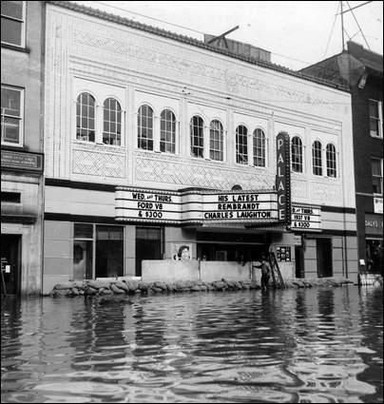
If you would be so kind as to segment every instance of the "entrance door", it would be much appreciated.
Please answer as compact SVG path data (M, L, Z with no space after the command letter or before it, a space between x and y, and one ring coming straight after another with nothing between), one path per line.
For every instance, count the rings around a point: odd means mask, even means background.
M325 238L316 240L317 246L316 244L317 256L317 273L319 278L324 277L329 277L333 276L332 257L332 240L328 238Z
M304 251L302 246L295 246L295 274L296 278L303 278L305 277L304 268Z
M1 234L1 269L4 276L4 284L2 280L2 293L6 292L6 294L18 295L20 294L21 276L20 277L21 269L21 235L17 235Z
M151 260L162 259L163 251L163 228L153 227L136 227L136 271L135 269L136 276L142 276L142 260Z

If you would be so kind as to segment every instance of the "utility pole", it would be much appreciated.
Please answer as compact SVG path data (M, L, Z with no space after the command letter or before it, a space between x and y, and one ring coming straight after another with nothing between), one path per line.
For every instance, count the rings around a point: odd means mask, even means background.
M342 50L344 53L345 49L345 45L344 28L344 18L343 5L343 1L340 1L341 11L341 21L342 39Z

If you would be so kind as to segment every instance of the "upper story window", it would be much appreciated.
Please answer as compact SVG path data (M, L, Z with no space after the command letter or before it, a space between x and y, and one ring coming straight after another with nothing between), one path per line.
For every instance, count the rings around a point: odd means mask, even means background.
M1 143L4 144L23 146L23 119L24 111L23 107L24 103L24 90L8 86L1 86Z
M121 107L119 102L113 98L109 98L104 101L103 110L103 136L102 140L104 144L107 144L121 146L121 129L122 125L121 122L122 112Z
M302 173L303 171L303 147L301 139L297 136L296 136L292 138L291 145L291 150L292 170L295 172Z
M204 122L202 118L198 116L193 116L190 123L191 145L191 155L195 157L204 157Z
M256 129L253 134L253 154L254 166L265 167L266 165L266 141L264 132L260 129Z
M26 46L25 45L25 1L6 1L2 0L1 3L1 43L22 47Z
M376 158L372 158L371 162L372 174L373 193L382 195L383 193L383 160L381 159Z
M171 153L175 153L176 135L176 119L174 113L170 110L166 109L161 112L160 121L160 151L165 152Z
M76 109L76 139L91 142L95 142L95 98L90 94L86 92L82 92L77 98Z
M322 147L321 142L317 141L315 141L312 146L312 158L313 174L316 175L321 176L322 174Z
M220 121L216 120L212 120L210 124L210 159L218 161L223 161L224 155L224 150L223 131L223 127Z
M243 164L248 164L248 150L247 141L248 131L246 127L242 125L239 125L236 129L236 163Z
M326 149L326 156L327 176L330 177L336 177L337 175L336 162L336 149L334 145L332 144L327 144Z
M147 105L143 105L139 108L138 115L138 147L145 150L153 150L153 111L151 107Z
M381 102L370 99L369 102L369 109L370 131L370 135L376 137L383 137L383 123L382 108L382 104Z

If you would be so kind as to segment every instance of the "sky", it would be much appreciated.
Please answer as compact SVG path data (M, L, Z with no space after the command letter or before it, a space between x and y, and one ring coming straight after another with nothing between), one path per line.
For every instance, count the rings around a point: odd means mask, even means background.
M227 38L246 43L270 51L272 62L294 70L298 70L342 51L341 2L344 11L353 9L343 14L345 44L349 39L376 53L383 54L383 1L217 1L75 1L78 3L103 10L136 21L161 28L179 34L202 40L204 34L219 35L237 26L240 27L228 35Z

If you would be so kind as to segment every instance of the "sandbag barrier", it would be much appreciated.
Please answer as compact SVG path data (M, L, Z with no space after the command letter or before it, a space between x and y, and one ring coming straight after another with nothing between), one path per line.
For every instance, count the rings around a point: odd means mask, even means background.
M250 290L257 290L261 289L260 284L255 281L250 281L220 280L211 282L191 281L178 281L170 283L162 282L146 282L134 280L127 280L98 280L70 281L55 285L49 295L53 297L69 296L67 297L82 296L135 295L139 294L143 295L167 293L198 292L223 291ZM285 288L310 288L316 286L338 287L347 284L353 284L353 282L345 278L294 279L285 280ZM270 289L275 288L271 284Z

